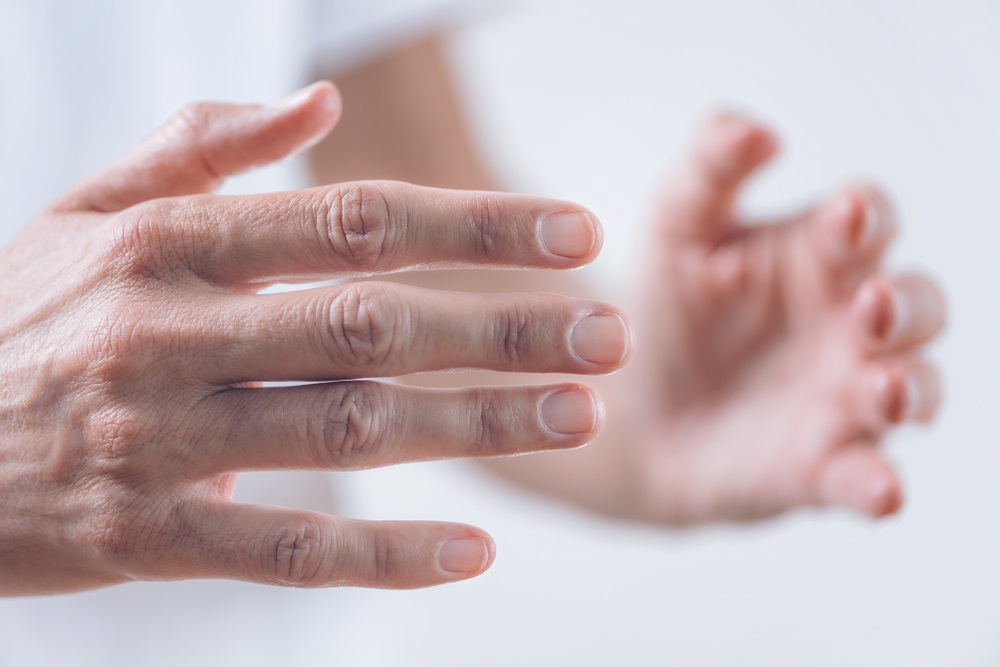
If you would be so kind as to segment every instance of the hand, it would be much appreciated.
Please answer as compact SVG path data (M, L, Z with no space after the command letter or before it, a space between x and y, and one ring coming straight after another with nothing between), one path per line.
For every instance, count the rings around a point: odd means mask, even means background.
M435 458L495 456L579 446L594 437L604 421L599 397L582 385L424 390L358 379L461 367L537 372L604 373L620 367L629 355L631 333L620 313L608 305L550 295L458 295L374 281L271 295L254 293L275 281L377 273L413 266L506 266L563 269L587 263L598 253L602 232L593 217L573 204L523 196L445 191L389 182L352 183L296 192L234 197L204 195L230 174L289 155L326 135L339 116L339 97L330 84L316 84L278 108L206 104L190 106L116 164L79 186L37 217L3 254L0 309L0 594L29 594L80 590L132 580L218 577L294 586L356 585L407 588L473 577L490 566L495 548L488 535L473 527L444 523L364 522L300 511L234 504L231 500L236 470L287 468L354 469ZM320 381L316 384L263 388L262 381Z
M938 374L921 359L922 346L939 334L944 322L944 302L934 283L919 275L889 276L879 268L897 224L885 196L869 185L849 186L806 213L760 226L747 226L733 210L743 182L776 153L777 141L769 131L745 119L729 116L716 118L704 130L691 161L670 187L661 213L644 282L637 358L620 381L627 385L629 437L633 442L633 468L641 517L670 524L763 518L805 505L841 505L875 517L896 512L902 499L898 476L877 445L889 429L905 421L929 421L939 403Z

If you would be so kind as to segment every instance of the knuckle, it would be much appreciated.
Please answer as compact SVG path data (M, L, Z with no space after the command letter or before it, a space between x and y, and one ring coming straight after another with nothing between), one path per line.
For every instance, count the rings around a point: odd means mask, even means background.
M507 444L510 426L513 416L507 413L498 391L492 388L481 388L473 390L470 413L471 441L470 455L488 457L503 453Z
M327 560L328 545L323 529L315 520L308 518L297 518L280 526L273 535L267 552L268 568L276 582L293 587L315 587L326 583L322 578L324 564Z
M84 353L93 372L104 380L113 383L120 379L123 371L130 367L130 360L140 358L140 363L149 359L144 359L155 346L154 337L148 323L136 313L130 304L118 302L109 307L99 322L87 335Z
M480 262L488 264L501 262L508 257L511 251L511 238L508 232L511 227L506 221L504 209L497 196L490 194L478 195L473 204L472 233L475 244L476 257Z
M173 233L163 201L155 200L140 204L115 217L111 239L104 253L107 263L114 269L116 274L123 277L161 277L171 265L173 238Z
M494 323L494 333L493 337L495 351L499 365L504 368L517 368L528 359L531 352L533 334L532 327L532 319L529 310L522 304L512 302L501 305Z
M190 135L190 139L201 140L211 122L213 114L214 105L204 101L197 101L188 104L178 110L174 117L173 121L180 130Z
M120 513L117 509L105 508L94 517L88 528L89 535L87 540L92 548L102 557L111 560L119 560L124 559L135 553L137 540L138 526L133 516Z
M220 115L220 105L208 102L200 101L186 105L178 111L168 125L168 133L176 136L185 150L187 165L197 165L210 180L210 184L219 185L223 182L222 172L216 168L210 153L208 137L212 126Z
M368 183L353 183L336 187L328 191L321 200L317 222L317 231L322 246L330 249L334 255L356 270L364 272L376 270L387 258L393 238L394 221L394 208L386 190L378 184Z
M90 448L98 455L105 465L126 473L137 463L131 460L142 450L147 430L144 426L145 416L141 410L132 404L122 405L108 405L94 413L90 419L87 440L91 443Z
M113 488L106 484L101 488L92 490L101 498L86 525L85 543L102 559L123 564L127 563L152 562L158 554L169 551L181 537L179 533L164 528L179 514L179 506L172 507L163 497L154 497L134 486L117 483Z
M385 287L372 283L347 286L334 296L323 314L326 326L324 339L328 354L335 362L345 363L368 372L375 371L387 365L391 358L399 354L406 338L406 331L409 327L407 313Z
M396 587L401 580L403 570L401 560L405 555L398 547L397 538L387 530L378 530L373 533L370 544L365 566L368 571L364 574L368 584L374 587Z
M148 307L120 297L107 306L97 323L83 337L83 348L81 354L91 373L105 383L114 384L126 378L137 376L149 376L151 368L163 359L176 356L189 342L188 328L177 314L153 307Z
M325 409L317 411L321 424L311 429L311 435L308 439L309 446L321 468L356 469L370 466L375 462L385 420L381 393L376 383L362 383L337 387L327 401Z

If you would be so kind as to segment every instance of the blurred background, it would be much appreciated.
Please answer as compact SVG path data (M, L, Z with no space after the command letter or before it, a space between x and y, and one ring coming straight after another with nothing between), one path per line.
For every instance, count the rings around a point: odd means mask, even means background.
M889 263L896 268L923 266L943 281L951 304L950 329L931 355L946 373L946 405L934 427L901 431L888 445L906 480L907 503L900 516L876 523L835 512L802 512L769 524L670 533L628 528L594 520L527 498L463 464L422 464L338 477L351 491L349 512L366 517L444 518L475 523L493 532L499 548L492 571L469 583L410 593L373 593L365 600L365 630L373 643L390 627L401 665L844 665L1000 665L1000 450L997 443L995 374L1000 367L1000 311L996 193L1000 150L1000 5L982 0L931 1L851 0L824 2L709 0L697 2L533 2L514 6L460 32L452 49L480 141L510 187L579 201L595 210L607 229L606 250L589 276L610 298L625 283L665 175L684 150L701 118L719 107L743 109L771 123L785 140L781 157L753 187L745 208L761 214L798 208L854 177L869 177L888 189L899 210L903 228Z
M933 428L901 431L888 445L906 482L907 504L899 516L877 523L836 512L801 512L767 524L671 532L611 524L523 495L464 463L432 463L333 476L333 485L347 515L376 519L412 518L466 521L491 531L499 548L491 571L469 582L421 591L286 591L219 582L131 586L71 597L3 602L0 663L34 665L39 623L52 618L53 654L66 651L59 664L177 664L166 657L182 650L193 664L262 664L263 658L240 639L265 627L276 649L305 646L321 665L451 665L922 666L987 667L1000 664L1000 476L995 378L1000 366L996 195L1000 141L1000 5L990 0L840 0L833 2L710 0L695 2L533 0L503 3L462 22L450 44L455 67L482 150L508 188L580 201L603 219L607 237L603 257L584 274L607 299L624 289L665 176L706 114L721 107L743 109L771 123L785 140L781 157L751 190L745 208L762 213L795 210L852 178L870 177L893 194L904 226L890 262L897 267L925 266L943 282L951 302L951 328L932 354L948 381L945 410ZM171 80L170 96L136 99L135 126L147 128L188 99L264 99L282 92L281 64L262 57L253 68L219 53L219 61L194 64L233 72L220 89ZM138 137L77 135L72 172L83 175ZM175 32L155 9L121 5L160 31L136 36L137 47L166 48ZM275 189L296 184L294 163L241 179L233 190ZM277 5L271 17L231 16L210 6L221 26L272 21L275 35L288 28ZM78 646L116 637L104 662L74 660ZM217 630L194 612L197 598L227 604ZM137 609L128 630L118 634L98 608ZM31 188L51 158L41 156L11 187ZM11 126L3 145L30 148L31 135ZM150 77L139 55L114 64ZM47 180L39 202L64 189L67 183ZM262 53L297 48L276 38ZM83 110L90 79L78 77ZM52 13L83 12L56 2ZM290 606L300 612L286 617L270 612ZM28 74L16 90L39 84ZM12 18L2 30L23 29Z

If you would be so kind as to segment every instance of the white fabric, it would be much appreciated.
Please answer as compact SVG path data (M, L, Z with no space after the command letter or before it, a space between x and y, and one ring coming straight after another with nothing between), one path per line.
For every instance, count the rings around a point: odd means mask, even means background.
M44 205L77 180L116 157L185 103L200 99L274 101L306 83L312 71L347 66L445 20L457 0L280 0L174 0L160 3L42 0L0 0L0 147L0 182L3 189L0 243L6 243ZM363 634L351 629L351 620L367 599L356 591L338 590L306 593L224 582L190 582L179 584L139 584L72 596L0 601L0 666L55 665L77 666L304 663L318 659L353 664L387 664L392 645L362 646L350 640ZM334 508L327 476L289 473L240 477L239 498L328 510ZM294 163L285 163L236 180L227 191L277 190L305 185Z

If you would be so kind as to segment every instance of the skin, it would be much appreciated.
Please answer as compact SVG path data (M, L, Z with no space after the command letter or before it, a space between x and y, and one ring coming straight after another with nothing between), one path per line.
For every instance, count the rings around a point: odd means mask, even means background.
M631 279L630 306L638 327L636 360L620 373L592 381L608 402L608 420L599 437L585 449L484 462L486 468L522 487L584 509L622 519L671 526L760 519L809 506L844 507L874 518L892 514L902 506L903 492L897 472L877 445L902 422L929 422L941 402L938 373L922 359L925 346L943 330L945 301L933 281L919 274L892 276L881 265L898 225L886 195L870 183L847 184L804 212L750 225L737 206L746 181L778 153L775 133L749 118L726 113L707 121L689 155L666 185L659 214L651 227L650 250ZM466 130L442 39L432 35L336 78L349 108L342 129L310 153L319 182L383 174L415 182L458 187L497 189ZM586 296L584 285L575 275L523 271L408 274L406 282L437 288L459 285L472 291L535 290ZM457 382L497 383L505 377L446 375L409 378L426 386L450 386ZM508 381L531 382L531 377L508 377Z
M492 539L477 527L433 522L364 522L307 512L232 503L235 472L254 469L352 469L447 457L481 457L577 447L591 439L604 422L602 402L593 391L577 383L433 390L395 386L367 379L458 367L505 371L601 374L620 368L631 354L631 331L621 313L607 304L561 296L447 293L379 281L378 274L415 265L572 268L590 261L599 250L602 231L592 215L575 204L525 196L440 190L387 181L356 182L286 193L235 197L210 195L224 177L309 147L332 129L341 109L336 88L320 82L275 108L201 103L185 109L137 148L48 207L4 251L0 319L0 594L13 595L67 592L141 579L229 578L288 586L352 585L409 588L461 580L486 570L495 555ZM277 281L363 275L363 282L271 295L256 293ZM262 388L261 381L314 381L317 384Z
M311 190L244 197L212 196L224 177L305 149L329 133L341 111L336 89L319 83L276 108L202 104L187 108L130 153L44 210L1 255L0 317L0 594L60 593L142 579L229 578L287 586L351 585L408 588L464 580L489 568L495 552L491 538L476 527L428 522L365 522L295 510L239 505L231 501L237 471L256 469L352 469L445 457L494 458L489 469L522 486L595 512L664 525L761 518L808 505L846 506L875 517L894 512L902 502L898 476L875 445L896 423L929 420L938 405L938 376L919 357L944 324L944 302L931 280L917 276L889 276L879 266L896 224L885 196L869 185L850 185L804 214L748 228L734 206L744 181L776 153L777 141L768 130L745 118L724 115L707 123L691 156L669 186L634 293L641 320L637 335L612 305L552 294L504 294L521 289L584 296L579 280L527 269L575 269L599 252L602 231L592 215L573 203L496 193L465 132L439 40L427 38L341 78L351 109L340 136L318 144L311 156L319 182L341 183ZM501 371L505 374L418 376L423 384L455 385L457 379L491 386L433 389L381 384L375 378L458 368ZM277 295L256 294L273 283L334 276L359 282ZM574 382L524 387L538 377L522 373L587 373L608 400L608 415L594 390ZM466 270L426 272L386 281L384 272L416 267ZM457 192L361 178L387 178L476 190ZM512 454L576 448L602 433L589 448L513 459ZM636 346L640 362L613 376L596 378L624 366ZM318 384L263 388L271 380L311 381Z

